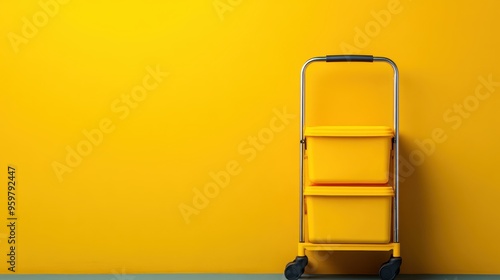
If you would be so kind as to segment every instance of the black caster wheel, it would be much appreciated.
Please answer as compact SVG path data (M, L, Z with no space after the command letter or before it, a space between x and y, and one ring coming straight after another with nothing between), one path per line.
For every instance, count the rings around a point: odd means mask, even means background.
M302 275L303 274L308 263L308 259L307 256L299 256L295 258L295 260L287 264L285 268L284 274L286 279L291 280L299 280Z
M391 257L391 259L387 262L382 265L379 271L379 275L381 279L382 280L395 280L400 271L400 267L402 263L402 258L398 257Z

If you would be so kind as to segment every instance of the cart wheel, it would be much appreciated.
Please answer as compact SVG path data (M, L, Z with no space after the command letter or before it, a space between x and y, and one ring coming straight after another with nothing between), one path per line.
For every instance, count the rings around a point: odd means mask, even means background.
M382 280L394 280L399 273L400 271L400 267L402 263L402 258L398 257L397 258L393 257L391 257L391 259L387 262L382 265L379 271L379 275Z
M305 270L306 265L307 267L308 260L307 256L299 256L295 258L295 260L287 264L285 268L284 274L286 279L291 280L297 280L301 277Z

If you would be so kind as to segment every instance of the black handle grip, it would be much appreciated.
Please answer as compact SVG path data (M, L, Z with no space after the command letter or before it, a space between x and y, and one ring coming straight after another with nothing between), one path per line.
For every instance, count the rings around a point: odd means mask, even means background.
M327 55L326 58L326 62L373 62L373 55Z

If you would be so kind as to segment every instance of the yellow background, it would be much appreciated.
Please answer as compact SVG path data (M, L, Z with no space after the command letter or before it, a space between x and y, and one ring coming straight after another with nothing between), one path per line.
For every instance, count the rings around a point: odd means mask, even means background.
M298 202L299 72L304 61L313 56L351 52L391 57L401 70L401 156L408 161L401 186L401 213L402 273L500 273L499 178L498 174L500 86L493 84L490 95L480 100L473 96L482 76L500 82L498 1L419 1L415 0L339 1L210 1L116 1L74 0L54 5L45 23L39 0L0 2L0 132L0 170L6 170L0 181L7 187L7 165L17 167L17 273L115 273L180 272L281 273L285 264L297 255ZM320 64L308 70L308 123L391 124L391 69L385 64ZM325 273L340 272L374 273L388 255L375 253L311 254L309 272ZM68 146L73 149L87 141L83 131L95 131L103 120L113 127L87 155L58 181L53 162L65 164ZM170 73L126 117L113 108L148 76L148 67ZM7 228L0 226L1 272L6 272ZM231 171L225 188L213 188L211 172L220 173ZM0 198L0 221L7 224L7 191ZM189 208L208 184L211 198L197 200L200 209ZM41 26L23 36L24 18ZM466 101L464 112L447 111ZM13 33L25 38L22 43L12 43ZM193 211L186 221L179 207ZM436 128L443 133L429 144ZM427 153L415 141L426 141ZM277 117L285 111L290 116L283 121Z

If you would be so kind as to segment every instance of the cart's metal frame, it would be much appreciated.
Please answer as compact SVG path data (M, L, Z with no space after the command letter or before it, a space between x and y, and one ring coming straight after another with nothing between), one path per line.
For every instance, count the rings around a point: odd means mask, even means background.
M328 56L310 58L303 66L301 70L301 100L300 104L301 108L300 113L300 196L300 219L299 240L302 244L304 241L304 199L303 195L304 187L304 178L303 174L304 170L304 157L306 140L304 136L305 120L305 73L308 66L315 62L347 62L351 61L368 62L384 62L389 64L392 66L394 73L394 103L393 107L394 114L393 118L394 134L393 142L394 152L394 157L393 184L395 195L394 194L393 213L393 241L397 243L399 240L399 71L396 64L391 59L384 57L378 57L362 55L332 55Z
M302 273L307 264L306 250L319 251L392 251L392 259L384 266L395 265L388 268L393 269L394 277L399 273L399 265L401 264L399 238L399 71L397 66L390 58L367 55L329 55L321 57L313 57L306 61L301 70L300 123L300 170L299 199L300 203L299 224L299 241L298 256L294 262L302 269ZM305 213L304 208L304 160L306 148L306 139L304 135L306 111L305 100L306 102L305 87L306 70L309 65L318 62L381 62L389 64L392 68L394 73L394 80L393 127L394 131L393 146L393 166L392 183L394 191L392 215L393 221L393 228L392 243L384 244L321 244L309 243L305 240L304 217ZM384 280L383 274L388 270L382 271L383 265L380 274ZM391 275L386 279L391 279Z

